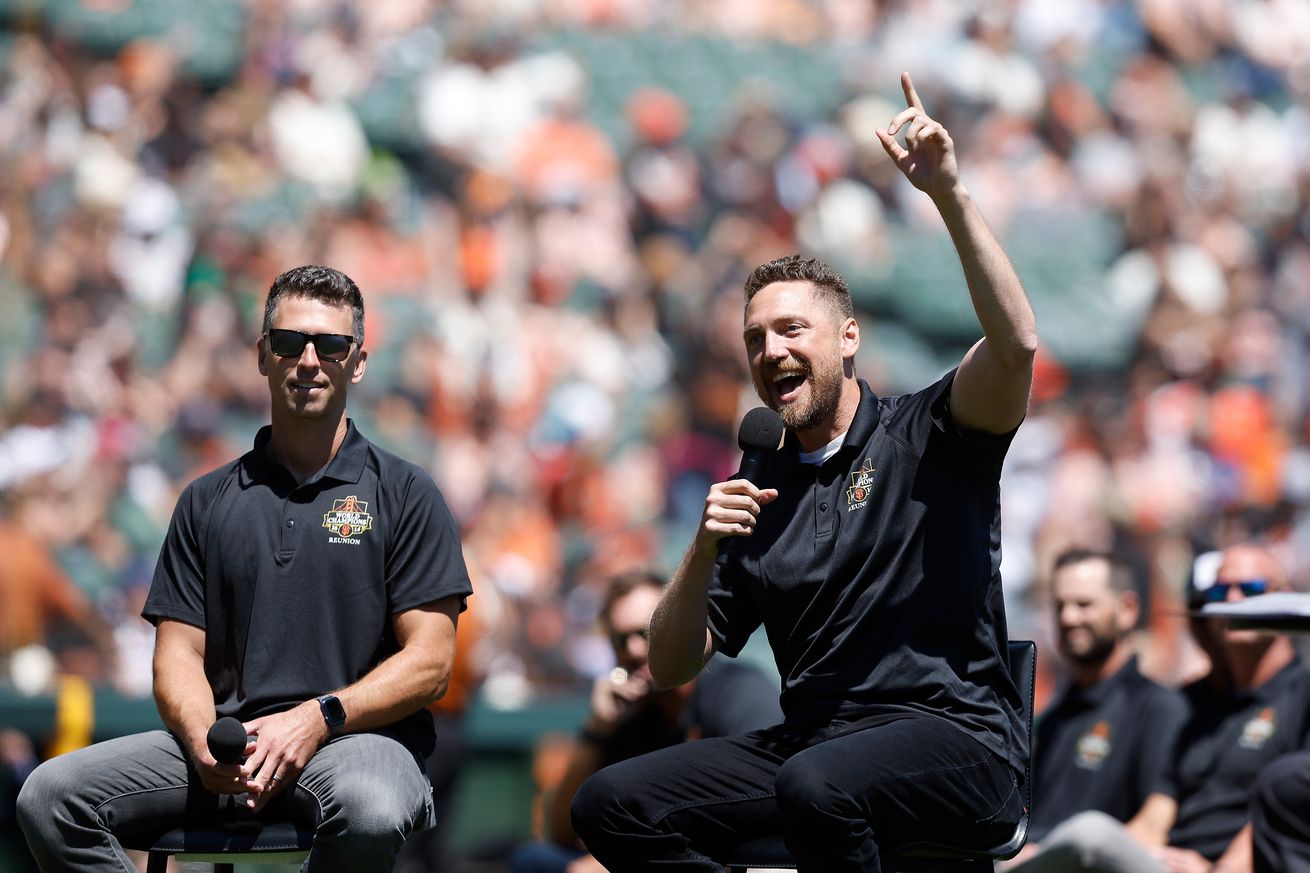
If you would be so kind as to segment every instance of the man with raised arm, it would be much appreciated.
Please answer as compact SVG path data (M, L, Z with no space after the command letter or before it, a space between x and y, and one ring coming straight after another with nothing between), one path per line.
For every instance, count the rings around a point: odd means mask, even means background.
M946 833L960 845L984 847L1008 839L1024 810L1020 785L1028 754L1019 696L1007 670L1007 634L999 570L999 475L1004 454L1027 409L1037 337L1034 317L1015 271L961 183L951 136L925 112L908 74L901 81L907 105L878 136L895 165L936 204L955 246L983 336L942 380L916 393L882 399L855 375L860 330L845 281L825 264L791 255L762 265L746 280L743 340L756 391L786 424L787 436L754 482L738 478L711 487L699 528L652 621L649 664L656 683L672 686L692 679L715 651L734 656L763 623L782 677L783 724L779 727L667 749L609 767L585 782L572 805L576 830L606 869L716 871L735 845L754 836L781 832L804 873L877 872L881 851Z

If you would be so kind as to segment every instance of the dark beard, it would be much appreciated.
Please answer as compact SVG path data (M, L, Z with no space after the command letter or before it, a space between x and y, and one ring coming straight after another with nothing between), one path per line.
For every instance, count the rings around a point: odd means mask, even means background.
M812 392L811 401L806 408L799 408L794 404L782 405L774 410L779 412L786 427L794 432L804 432L815 428L834 412L840 400L842 388L842 384L840 375L830 379L820 379L807 369L806 377L811 381Z
M1105 663L1114 651L1118 641L1116 637L1103 637L1098 635L1094 637L1094 642L1090 649L1081 653L1076 653L1062 649L1062 654L1074 663L1080 666L1095 666Z

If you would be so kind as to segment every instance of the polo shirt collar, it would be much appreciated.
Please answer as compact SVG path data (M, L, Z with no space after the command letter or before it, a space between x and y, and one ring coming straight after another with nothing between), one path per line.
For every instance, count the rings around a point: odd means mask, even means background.
M347 419L346 433L342 443L335 455L321 472L302 484L307 485L329 478L342 482L359 482L367 462L369 443L359 432L351 419ZM271 425L263 425L256 434L252 451L243 456L241 467L246 484L262 480L277 474L287 474L286 470L272 459L268 451L268 445L271 439Z
M1106 699L1114 689L1122 685L1138 672L1136 655L1133 655L1120 669L1110 676L1087 687L1081 687L1074 685L1075 692L1082 701L1089 705L1097 705Z
M861 394L860 401L850 427L846 431L841 448L830 458L825 461L824 466L852 450L857 450L866 445L880 422L880 400L864 379L857 379ZM799 457L800 445L795 435L791 430L786 430L783 447L793 460Z
M1286 692L1286 686L1295 681L1304 669L1303 663L1299 657L1295 657L1288 664L1261 686L1247 691L1247 695L1259 702L1269 702L1275 700Z
M1304 674L1305 668L1303 661L1297 656L1266 682L1255 688L1237 688L1229 684L1218 688L1210 675L1198 681L1203 689L1207 690L1213 699L1226 706L1241 707L1257 704L1274 702L1286 691L1286 687Z

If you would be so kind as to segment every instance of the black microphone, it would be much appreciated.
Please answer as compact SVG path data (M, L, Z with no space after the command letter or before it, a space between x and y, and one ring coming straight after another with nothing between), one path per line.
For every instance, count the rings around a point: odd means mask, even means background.
M207 732L207 746L212 756L220 763L233 764L241 764L244 758L244 751L248 743L249 738L241 721L234 717L226 717L218 719Z
M769 456L778 449L785 429L784 421L777 412L767 407L756 407L747 412L738 429L738 444L743 453L740 469L737 477L758 484L759 477ZM720 539L716 563L722 566L730 555L738 537L729 536Z

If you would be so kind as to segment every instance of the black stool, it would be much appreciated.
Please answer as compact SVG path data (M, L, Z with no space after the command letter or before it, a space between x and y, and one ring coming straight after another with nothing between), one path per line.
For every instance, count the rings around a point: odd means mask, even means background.
M994 861L1008 859L1017 854L1026 842L1031 808L1031 755L1025 769L1023 786L1024 812L1009 840L999 845L983 850L966 849L943 843L923 842L908 844L881 859L884 873L969 873L975 871L990 873ZM795 862L788 853L780 835L753 839L734 850L727 864L727 873L748 873L752 871L795 870ZM1031 751L1036 661L1036 644L1031 641L1010 641L1008 645L1009 670L1019 692L1022 705L1021 714Z
M290 821L244 822L230 824L175 828L157 838L153 843L132 845L128 847L149 852L147 873L165 873L168 857L173 856L181 861L213 862L215 873L232 873L234 862L257 864L298 863L307 856L314 839L314 830L299 827Z

